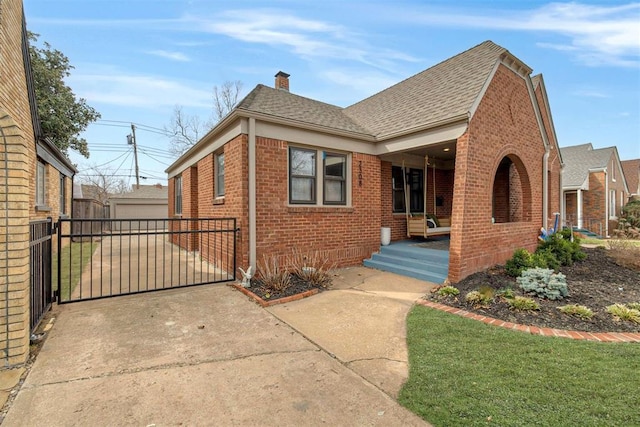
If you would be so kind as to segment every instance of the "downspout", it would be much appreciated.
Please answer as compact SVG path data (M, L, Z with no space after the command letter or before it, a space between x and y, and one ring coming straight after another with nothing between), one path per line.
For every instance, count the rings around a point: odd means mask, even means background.
M578 187L577 192L576 200L577 208L577 228L582 230L583 226L583 214L582 189Z
M255 118L249 118L248 137L248 205L249 211L248 215L249 225L249 264L255 273L257 267L256 264L257 253L256 248L257 245L256 240L256 179L256 140L255 129L256 125Z
M548 200L549 196L548 167L548 162L550 151L548 146L545 147L545 152L543 156L543 218L543 228L548 231Z
M559 228L562 229L562 224L565 224L566 212L566 202L565 195L563 189L563 180L564 168L564 164L560 164L559 187L559 193L561 197L559 209L560 209L560 217Z

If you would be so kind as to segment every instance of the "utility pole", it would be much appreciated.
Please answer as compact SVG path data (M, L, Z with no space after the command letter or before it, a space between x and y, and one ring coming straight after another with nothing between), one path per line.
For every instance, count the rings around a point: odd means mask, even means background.
M136 143L135 126L134 124L131 124L132 134L127 136L127 138L128 144L133 145L135 164L136 185L136 189L139 189L139 169L138 164L137 147Z

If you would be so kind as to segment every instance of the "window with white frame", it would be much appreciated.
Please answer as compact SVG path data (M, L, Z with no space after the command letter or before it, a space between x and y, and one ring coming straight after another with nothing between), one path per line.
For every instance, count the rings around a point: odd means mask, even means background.
M225 172L224 157L224 153L220 153L215 156L215 198L222 197L225 195Z
M616 217L616 191L611 189L610 194L609 214L610 217Z
M182 215L182 175L174 177L174 207L176 215Z
M348 156L344 154L299 147L289 147L289 204L296 204L347 205L348 193Z
M36 178L36 206L46 206L46 165L40 160L37 161Z
M616 166L615 161L612 161L611 170L611 172L612 182L616 182Z

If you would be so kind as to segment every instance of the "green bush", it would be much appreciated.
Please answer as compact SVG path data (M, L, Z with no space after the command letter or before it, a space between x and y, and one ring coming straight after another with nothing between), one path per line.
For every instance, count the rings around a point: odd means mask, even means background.
M553 252L548 248L541 250L537 250L532 256L532 261L533 267L546 268L558 271L561 264Z
M525 311L531 311L538 310L541 308L537 302L530 298L520 296L516 296L516 297L508 301L509 306L512 310Z
M628 321L634 323L640 324L640 311L635 309L630 308L622 304L614 304L606 307L607 312L613 316L617 320Z
M460 291L456 288L453 286L447 285L449 286L444 286L439 289L438 288L437 294L444 297L451 296L455 296L459 295Z
M587 320L593 317L594 314L592 310L585 306L581 305L573 304L569 304L571 305L567 305L559 307L558 308L561 312L581 319L583 320Z
M499 297L506 300L512 299L515 297L515 293L513 289L509 287L505 288L502 288L497 291L496 294Z
M640 227L640 200L635 200L628 203L623 207L621 212L621 216L626 222L626 223L632 227Z
M473 291L466 294L465 299L466 302L473 305L475 307L487 307L490 305L492 298L488 294L484 294L478 291Z
M525 270L533 267L532 258L531 254L524 248L520 248L515 251L512 257L506 262L505 269L507 274L513 277L519 277L522 273Z
M554 274L553 270L541 268L534 268L523 271L522 276L516 279L521 289L528 293L532 293L541 298L546 298L552 300L558 300L563 298L568 295L568 289L565 276L561 273Z
M570 241L571 230L566 231L564 229L563 231L552 235L546 240L539 243L535 253L545 253L544 257L548 260L552 254L559 264L565 266L569 266L573 264L573 262L585 259L586 255L582 250L579 243L579 239L575 238L573 242ZM568 234L569 237L564 237Z

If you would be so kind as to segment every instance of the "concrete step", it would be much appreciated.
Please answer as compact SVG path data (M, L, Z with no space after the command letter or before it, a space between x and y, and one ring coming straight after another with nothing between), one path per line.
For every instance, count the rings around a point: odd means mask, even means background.
M446 277L448 273L448 261L441 259L432 259L428 258L422 259L410 258L388 254L388 250L372 255L371 259L374 261L395 265L399 267L405 267L413 269L417 271L424 271L441 275Z
M423 248L408 247L403 245L390 245L386 246L381 246L380 253L398 257L421 260L440 261L448 264L449 256L449 252L444 250L438 250Z
M364 260L364 266L390 272L401 275L438 284L443 283L446 278L446 274L444 275L423 270L419 270L412 268L375 260L371 259Z

